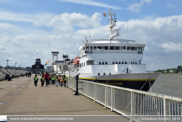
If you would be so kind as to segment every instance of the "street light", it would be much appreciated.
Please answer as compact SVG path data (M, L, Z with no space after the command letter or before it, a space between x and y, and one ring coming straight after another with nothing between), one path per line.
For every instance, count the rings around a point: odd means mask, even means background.
M16 64L18 63L15 63L15 77L16 75Z
M10 60L7 60L7 67L8 65L8 61Z

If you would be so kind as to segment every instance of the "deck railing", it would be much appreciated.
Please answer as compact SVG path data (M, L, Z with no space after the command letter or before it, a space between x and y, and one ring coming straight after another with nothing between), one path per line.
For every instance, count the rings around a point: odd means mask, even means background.
M152 115L160 117L162 117L171 115L170 117L176 116L177 117L181 117L182 113L182 105L181 107L182 100L181 98L173 97L166 95L159 94L155 93L147 92L136 90L120 87L92 82L84 80L79 80L79 85L78 83L79 89L79 93L80 93L91 99L95 102L97 102L101 104L107 108L111 109L111 111L114 111L130 118L132 117L133 120L137 120L136 116L140 115L144 115L144 116L148 115ZM72 78L68 78L68 87L69 87L74 90L76 89L76 80ZM178 121L179 119L175 120ZM181 122L181 118L180 121Z

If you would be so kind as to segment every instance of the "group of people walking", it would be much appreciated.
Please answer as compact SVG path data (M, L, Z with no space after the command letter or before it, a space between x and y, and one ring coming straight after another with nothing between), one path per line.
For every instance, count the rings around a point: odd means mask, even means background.
M25 76L26 74L26 77L31 77L31 72L26 72Z
M57 87L60 85L61 88L64 84L64 87L66 87L66 81L67 83L66 79L67 80L65 76L66 75L60 75L56 76L55 74L51 75L46 72L45 74L43 73L42 73L40 81L41 81L41 86L43 87L44 86L44 82L46 82L46 87L51 84ZM34 78L34 83L37 88L37 83L39 80L36 74Z

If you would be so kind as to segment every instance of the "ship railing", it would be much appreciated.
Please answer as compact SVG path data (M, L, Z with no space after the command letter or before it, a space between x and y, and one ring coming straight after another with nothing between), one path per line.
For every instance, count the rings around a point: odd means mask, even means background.
M138 121L143 120L142 122L145 120L150 120L145 117L151 118L151 116L154 120L162 122L170 119L178 122L178 120L181 122L182 118L182 99L180 98L156 93L148 92L137 90L120 87L110 85L102 84L84 80L79 80L79 82L83 82L82 84L78 84L79 92L80 93L91 99L95 102L97 102L101 104L106 108L108 108L112 111L114 111L133 120ZM75 79L71 78L68 78L67 82L68 87L74 90L76 89L76 83ZM150 81L145 81L148 82Z
M135 43L138 44L145 44L145 40L136 40Z

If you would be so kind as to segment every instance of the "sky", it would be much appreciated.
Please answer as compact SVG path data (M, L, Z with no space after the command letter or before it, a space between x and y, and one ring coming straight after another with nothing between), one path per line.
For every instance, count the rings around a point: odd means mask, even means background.
M14 67L16 62L18 66L28 67L34 64L36 58L40 58L43 65L50 59L52 64L52 51L59 51L59 60L61 60L63 54L69 55L69 58L73 58L79 54L79 48L82 44L82 42L86 36L88 37L90 32L91 38L97 39L109 38L108 31L109 31L108 24L108 16L104 17L103 14L109 12L109 8L112 8L112 12L116 13L117 22L116 26L121 28L120 31L120 36L117 38L126 39L127 37L127 26L128 28L128 39L135 40L144 40L146 44L143 56L143 60L142 63L147 65L147 70L152 70L172 68L177 68L178 65L182 65L182 12L182 0L108 0L0 0L0 66L7 66L7 59L9 60L8 65Z

